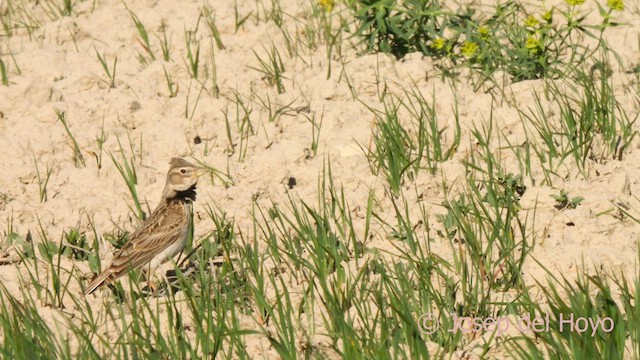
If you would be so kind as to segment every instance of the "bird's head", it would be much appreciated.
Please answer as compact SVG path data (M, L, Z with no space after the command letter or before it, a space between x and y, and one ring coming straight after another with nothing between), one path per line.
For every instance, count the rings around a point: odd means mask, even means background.
M179 193L192 189L197 183L199 177L209 171L206 168L195 165L181 158L172 158L170 162L170 167L168 172L164 194L165 197L171 197Z

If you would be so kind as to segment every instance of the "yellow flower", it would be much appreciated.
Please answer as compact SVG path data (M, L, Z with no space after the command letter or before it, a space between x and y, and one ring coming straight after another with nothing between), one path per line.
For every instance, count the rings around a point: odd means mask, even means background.
M469 41L465 41L462 46L461 49L461 53L466 57L470 58L474 56L478 51L479 50L479 46L477 43Z
M318 5L326 12L331 12L335 4L334 0L317 0Z
M525 26L528 27L534 28L538 26L539 25L539 21L533 16L531 15L527 17L524 22Z
M443 49L446 44L446 42L444 38L439 37L435 39L434 39L431 45L429 46L432 48L439 51Z
M486 26L482 26L478 28L478 32L481 38L485 40L488 39L489 35L489 28Z
M547 23L551 23L553 19L553 7L552 9L547 11L542 15L542 19L546 21Z
M567 4L572 5L580 5L584 3L586 1L584 0L565 0Z
M617 10L622 11L624 8L624 4L623 0L607 0L607 3L609 7L613 10Z
M537 53L539 49L539 41L533 36L529 36L527 39L526 44L526 48L532 53Z

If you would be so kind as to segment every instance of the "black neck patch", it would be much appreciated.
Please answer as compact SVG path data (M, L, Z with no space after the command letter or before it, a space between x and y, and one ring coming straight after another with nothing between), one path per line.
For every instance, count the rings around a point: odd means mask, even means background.
M184 191L177 191L175 196L173 196L170 200L182 201L187 202L194 202L196 199L196 186L195 184L188 189Z

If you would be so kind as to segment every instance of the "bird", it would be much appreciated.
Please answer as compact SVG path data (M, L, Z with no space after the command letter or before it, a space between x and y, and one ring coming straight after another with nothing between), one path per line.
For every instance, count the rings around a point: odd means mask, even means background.
M181 158L171 158L161 201L151 214L133 234L120 250L118 250L107 267L91 281L84 292L85 296L90 294L105 284L109 284L132 270L145 269L148 281L157 267L181 252L184 248L189 232L193 204L196 199L196 186L199 177L209 171L205 168L195 165Z

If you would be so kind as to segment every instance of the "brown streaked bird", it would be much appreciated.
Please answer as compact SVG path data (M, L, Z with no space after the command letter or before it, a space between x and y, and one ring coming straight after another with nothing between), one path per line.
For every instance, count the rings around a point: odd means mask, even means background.
M206 168L196 166L181 158L171 158L165 186L160 203L152 213L133 234L128 242L115 254L108 267L94 279L84 292L85 296L90 294L102 285L110 283L130 271L145 268L148 280L159 265L179 254L183 249L188 236L192 205L196 198L196 185L199 177L207 172Z

